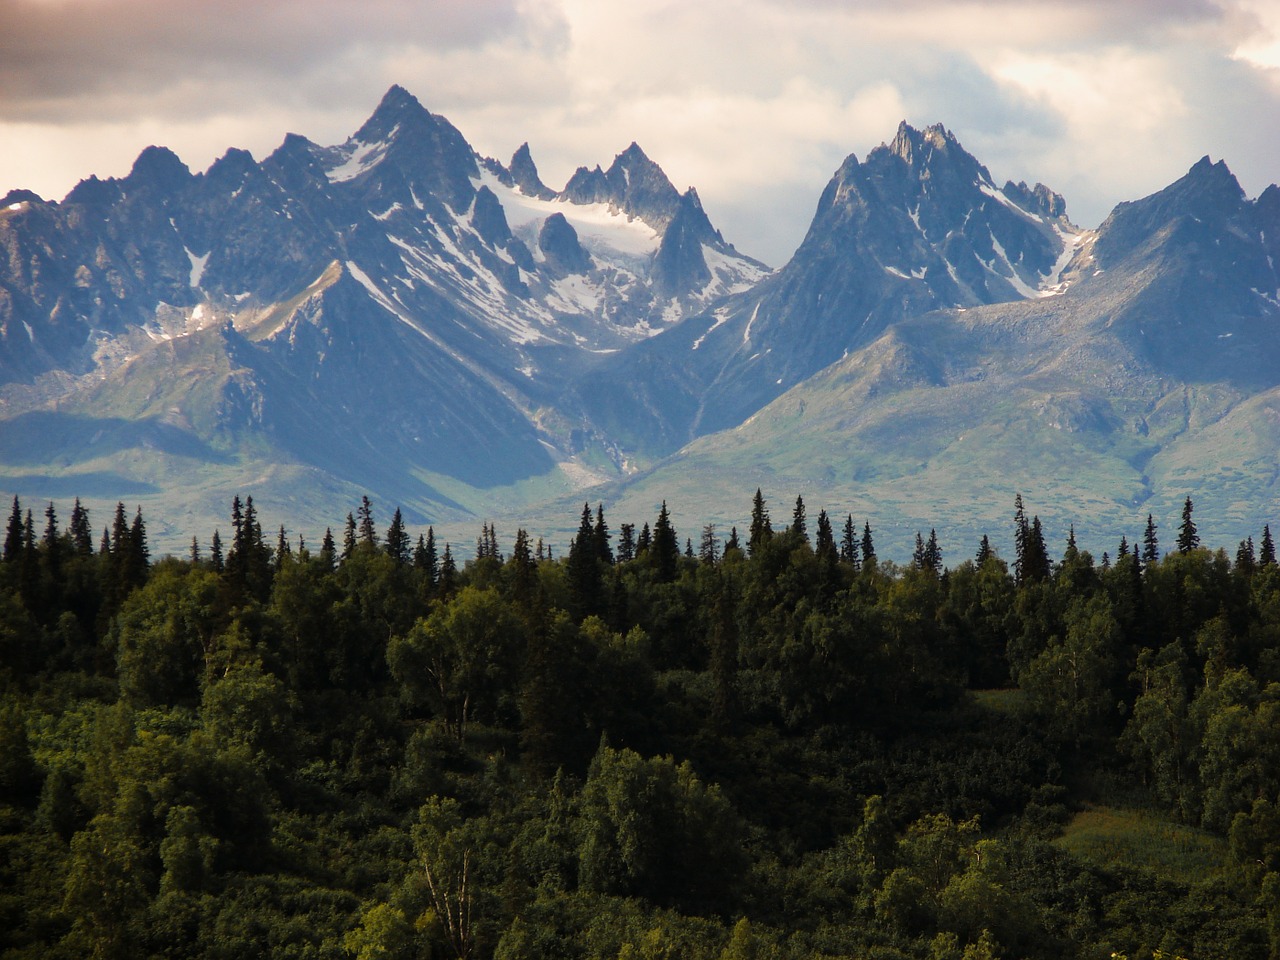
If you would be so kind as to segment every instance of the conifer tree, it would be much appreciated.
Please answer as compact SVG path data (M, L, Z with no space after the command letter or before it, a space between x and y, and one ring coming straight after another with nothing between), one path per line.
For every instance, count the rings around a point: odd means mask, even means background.
M344 528L344 537L343 546L341 554L341 560L345 562L351 558L354 553L356 545L356 520L350 512L347 515Z
M1200 541L1195 524L1192 518L1193 505L1190 496L1185 499L1177 543L1178 552L1184 555L1199 547Z
M190 543L189 558L192 565L199 565L201 561L201 555L199 542L197 536L193 535Z
M651 549L656 577L661 582L668 582L675 579L679 558L678 536L671 524L666 501L664 500L653 529Z
M60 583L62 572L62 543L57 523L55 504L50 500L45 512L46 524L41 543L43 559L47 575L52 583Z
M377 536L374 524L373 513L371 502L367 495L363 495L360 506L357 510L358 536L361 543L376 547L377 541Z
M330 570L333 568L337 555L335 542L330 528L326 527L325 533L322 541L319 558L324 565Z
M69 532L75 552L84 558L93 554L92 535L88 512L77 497L72 512L69 527Z
M14 495L12 510L7 530L3 555L3 559L7 562L17 563L21 560L23 553L23 542L24 526L19 497Z
M1126 537L1123 533L1117 549L1117 558L1123 558L1129 554L1129 544Z
M748 541L748 551L754 555L766 541L771 537L773 532L768 511L760 488L757 488L753 501Z
M636 552L635 533L635 525L630 523L624 523L620 525L620 534L617 558L619 562L628 562L635 559Z
M429 526L426 535L421 569L425 572L426 578L430 584L435 584L439 576L439 562L433 526Z
M452 553L450 544L446 542L441 558L440 571L437 586L442 597L450 597L457 589L457 568Z
M855 526L851 513L848 513L843 528L840 549L840 561L851 564L856 568L858 564L858 544Z
M869 568L875 565L876 558L876 554L872 535L872 531L869 525L869 521L864 521L864 528L860 545L863 568Z
M1154 523L1153 516L1149 512L1143 542L1143 552L1142 556L1143 566L1149 567L1159 562L1159 549L1156 524Z
M284 565L286 558L292 556L292 551L285 527L281 524L278 531L277 543L274 558L274 567L278 572Z
M384 549L397 566L404 566L409 560L410 539L404 525L400 508L396 507L392 521L387 531Z
M975 556L975 565L980 567L989 559L993 556L993 553L988 536L984 534L982 538L977 552Z
M816 554L820 557L834 561L839 558L830 521L824 508L818 515L814 549Z
M648 554L652 546L652 534L647 520L643 525L637 540L636 549L636 554L637 558Z
M224 559L222 546L219 532L216 528L211 538L210 553L210 565L214 572L221 574L224 570Z
M806 515L805 505L802 496L797 496L792 519L791 532L807 542L808 538Z
M597 558L602 563L606 565L613 565L614 557L610 542L611 538L610 532L604 516L602 503L597 506L596 518L593 530L593 535Z
M937 541L936 530L931 528L930 536L925 545L924 554L925 567L936 574L941 574L943 566L942 553Z
M727 556L730 551L735 551L741 554L741 547L736 526L732 526L729 538L726 540L723 553Z
M1244 540L1240 541L1236 553L1235 564L1236 568L1247 575L1251 574L1256 570L1257 562L1254 544L1251 535Z
M1259 555L1259 566L1264 567L1276 564L1276 551L1268 523L1264 528L1261 541Z
M577 533L571 542L565 569L570 595L570 611L578 622L589 616L600 614L602 607L603 585L594 525L589 504L584 503Z
M719 544L716 535L715 526L712 522L703 526L700 542L699 555L700 562L714 565L719 559Z

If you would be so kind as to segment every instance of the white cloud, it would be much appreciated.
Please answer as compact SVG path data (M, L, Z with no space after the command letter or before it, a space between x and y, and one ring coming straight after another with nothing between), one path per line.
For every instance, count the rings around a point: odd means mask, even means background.
M864 153L892 135L898 121L947 124L997 178L1040 180L1065 194L1076 220L1093 226L1115 202L1159 189L1206 152L1225 159L1253 194L1278 176L1274 120L1280 113L1280 9L1270 0L826 0L655 0L634 4L566 0L274 0L0 0L0 192L24 185L56 199L82 176L122 174L147 143L166 143L198 170L233 145L263 156L293 130L323 143L339 142L357 128L392 82L406 86L431 110L446 115L481 152L505 158L526 139L549 185L560 186L578 164L603 164L636 139L680 187L696 185L715 223L744 250L779 264L801 239L822 187L847 153Z

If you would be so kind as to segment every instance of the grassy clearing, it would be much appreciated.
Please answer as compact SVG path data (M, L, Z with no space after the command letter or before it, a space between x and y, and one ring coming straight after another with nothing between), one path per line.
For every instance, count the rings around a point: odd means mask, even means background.
M1026 695L1022 690L1015 688L1002 689L974 690L969 692L976 704L982 708L1006 715L1017 713L1026 704Z
M1075 814L1056 843L1074 856L1104 867L1124 866L1145 869L1165 879L1186 883L1203 880L1220 870L1227 853L1225 840L1202 830L1173 822L1152 811L1100 806L1087 809Z

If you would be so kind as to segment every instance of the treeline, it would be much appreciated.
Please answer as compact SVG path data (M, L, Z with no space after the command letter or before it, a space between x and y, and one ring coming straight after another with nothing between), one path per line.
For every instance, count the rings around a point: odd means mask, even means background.
M1229 555L1200 547L1188 499L1174 552L1162 556L1155 529L1097 561L1070 538L1058 557L1018 500L1013 509L1015 556L1008 563L983 539L972 558L946 568L932 531L903 566L877 557L870 524L807 517L802 498L776 526L758 490L748 530L680 538L664 505L652 522L611 529L602 506L585 506L569 552L557 558L521 529L506 554L487 522L465 561L428 531L412 540L398 511L382 531L367 499L315 548L264 532L251 499L233 501L226 544L218 532L183 558L151 559L143 517L119 507L98 543L78 501L64 529L50 503L41 528L15 497L0 574L0 957L271 957L868 958L1269 957L1280 954L1280 574L1269 529ZM1061 835L1078 808L1118 799L1219 844L1216 868L1197 872L1101 863L1072 854Z

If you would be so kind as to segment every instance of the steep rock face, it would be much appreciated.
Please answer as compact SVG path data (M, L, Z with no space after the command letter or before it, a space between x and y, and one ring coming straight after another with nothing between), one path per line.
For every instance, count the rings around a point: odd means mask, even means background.
M890 323L951 305L965 307L1050 295L1061 290L1062 276L1081 234L1065 218L1065 203L1045 187L996 189L988 172L940 125L919 132L903 123L892 144L875 148L863 163L849 156L824 190L808 233L790 263L748 291L617 360L609 369L586 377L578 386L584 403L616 412L611 424L640 448L663 454L696 436L739 424L771 399L879 335ZM655 387L672 383L664 402ZM629 410L646 409L650 417L635 418Z
M826 500L873 518L883 542L904 553L914 531L937 524L965 552L983 535L1006 529L1013 496L1019 492L1047 522L1051 537L1064 537L1070 525L1089 530L1095 557L1139 530L1148 512L1167 530L1190 495L1217 545L1256 535L1280 503L1280 277L1270 243L1277 225L1275 187L1249 202L1225 166L1202 160L1177 182L1147 198L1124 204L1080 243L1062 294L906 316L729 430L696 440L644 481L647 490L659 489L673 501L706 504L701 522L739 522L714 510L735 492L722 480L751 464L766 472L775 491L821 489Z
M668 328L724 293L750 285L766 268L732 249L708 223L685 220L664 248L665 233L683 202L660 169L634 144L617 157L592 190L552 191L542 184L526 144L507 166L478 156L455 127L394 86L366 123L341 145L324 147L292 133L263 161L231 148L205 172L193 174L172 152L157 146L143 151L127 178L82 181L60 204L12 191L0 213L0 396L10 419L55 402L60 410L135 409L110 395L149 378L159 399L169 395L197 449L226 450L229 457L281 456L354 485L364 475L351 464L375 456L397 465L376 473L382 488L439 505L438 490L405 476L437 473L479 490L564 470L560 483L573 485L617 468L610 438L562 404L564 381L597 358ZM208 330L234 332L243 373L226 380L216 363L190 373L229 384L216 401L161 372L188 342L216 352ZM198 416L186 397L199 395L217 409L257 411L251 418ZM72 473L83 458L71 448L48 453ZM710 266L696 245L704 241L716 250ZM301 389L308 399L284 402L288 389ZM321 413L341 426L323 429Z

